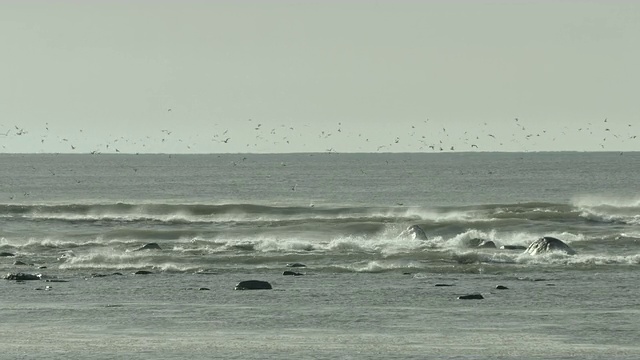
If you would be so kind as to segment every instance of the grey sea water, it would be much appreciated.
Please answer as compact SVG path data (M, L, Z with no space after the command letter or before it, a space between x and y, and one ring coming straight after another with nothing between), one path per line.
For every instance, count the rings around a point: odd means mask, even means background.
M0 280L0 359L257 359L291 357L306 359L637 359L640 355L638 268L640 264L640 153L289 154L161 155L0 155L0 251L14 256L0 257L0 272L42 275L39 281ZM520 250L500 250L503 245L525 246L543 235L559 238L577 251L576 255L554 253L532 256ZM237 291L233 287L240 281L252 279L271 282L273 290ZM398 236L405 228L416 223L426 231L427 241ZM493 241L498 248L475 248L470 243L477 238ZM484 300L459 300L458 295L481 294ZM158 243L160 250L135 251L147 243ZM299 272L302 276L283 276L286 270ZM307 267L289 268L290 263L302 263ZM141 269L151 274L134 275Z

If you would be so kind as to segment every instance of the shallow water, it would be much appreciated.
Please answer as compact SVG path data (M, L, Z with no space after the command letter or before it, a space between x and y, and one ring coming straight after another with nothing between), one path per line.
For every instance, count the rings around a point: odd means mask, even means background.
M640 352L636 339L640 327L635 319L638 313L637 290L632 285L638 278L616 272L593 273L577 271L563 274L545 273L523 278L517 274L472 274L461 276L403 273L308 275L298 277L258 274L244 274L233 276L182 274L125 275L101 278L69 279L69 283L51 283L52 290L33 290L45 284L3 282L3 326L7 331L1 343L7 358L111 358L115 357L138 358L270 358L291 355L307 358L341 359L346 358L478 358L635 358ZM255 277L271 281L275 289L262 291L233 291L233 282ZM457 295L480 292L485 300L458 300ZM497 284L507 286L508 290L495 290ZM609 291L595 291L598 284ZM449 287L435 287L439 283L454 285ZM603 287L612 282L620 285ZM202 286L212 290L198 290Z

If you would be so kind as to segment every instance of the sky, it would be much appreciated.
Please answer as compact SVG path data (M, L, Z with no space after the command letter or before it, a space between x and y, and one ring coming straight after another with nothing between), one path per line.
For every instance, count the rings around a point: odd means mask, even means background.
M280 0L210 1L78 1L1 0L0 5L0 41L3 55L0 64L0 153L266 153L321 152L580 151L640 151L640 1L284 1Z

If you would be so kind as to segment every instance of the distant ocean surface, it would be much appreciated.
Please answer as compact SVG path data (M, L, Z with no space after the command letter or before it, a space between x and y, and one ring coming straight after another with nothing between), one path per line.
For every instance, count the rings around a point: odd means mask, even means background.
M0 280L0 359L564 359L639 359L640 351L640 152L555 153L338 154L110 155L0 155L0 254L1 275L22 273L40 276L40 280ZM543 235L561 239L578 253L529 255L520 250L499 249L505 245L525 247ZM246 280L268 280L273 290L234 291L236 283ZM427 241L400 235L411 224L424 228ZM472 239L492 240L497 248L476 248ZM480 293L484 299L462 300L458 296ZM161 249L135 251L148 243L156 243ZM285 271L299 272L300 276L284 276ZM306 267L287 267L298 262Z

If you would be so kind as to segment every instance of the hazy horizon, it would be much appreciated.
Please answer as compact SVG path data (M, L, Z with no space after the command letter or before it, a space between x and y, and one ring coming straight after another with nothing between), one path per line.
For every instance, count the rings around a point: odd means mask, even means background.
M0 4L0 36L5 48L0 91L0 153L201 153L429 152L640 151L640 106L635 97L640 79L640 3L619 2L419 1L242 1L126 1L81 3L76 1L5 1Z

